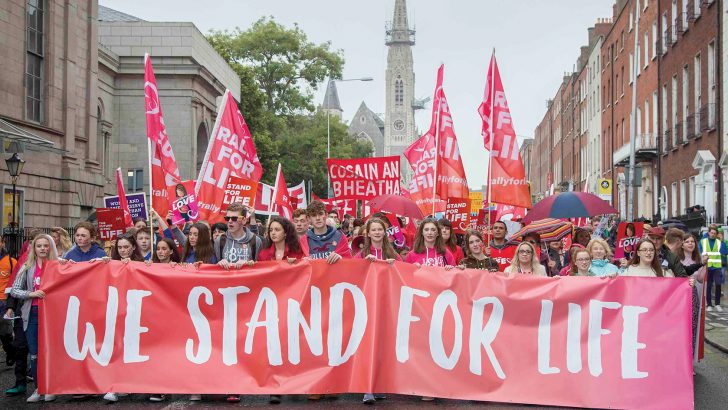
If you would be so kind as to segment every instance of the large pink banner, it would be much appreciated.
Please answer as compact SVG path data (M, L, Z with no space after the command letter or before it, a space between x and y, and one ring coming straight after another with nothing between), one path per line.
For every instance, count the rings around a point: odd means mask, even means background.
M397 393L459 399L600 408L685 409L694 407L691 347L691 291L686 278L625 278L605 279L584 277L544 278L522 276L510 279L498 274L472 270L421 268L399 262L392 264L350 259L329 266L325 261L263 262L239 271L226 271L210 265L200 269L116 262L67 265L60 268L50 262L40 286L48 295L41 305L39 392L63 394L117 392L219 394L223 393L284 394L367 392Z

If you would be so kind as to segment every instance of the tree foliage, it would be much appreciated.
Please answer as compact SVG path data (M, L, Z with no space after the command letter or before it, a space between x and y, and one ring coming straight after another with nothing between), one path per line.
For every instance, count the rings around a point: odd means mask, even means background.
M275 22L272 17L258 19L248 30L212 31L207 37L208 41L238 75L241 81L241 99L239 107L251 131L264 172L262 180L270 184L274 182L277 165L281 162L287 183L297 184L302 180L313 181L313 190L320 196L326 196L326 164L327 118L325 113L315 111L312 91L325 84L326 78L340 78L344 62L342 50L332 51L330 42L315 44L309 41L305 33L296 25L292 28L287 28ZM350 137L347 132L347 126L335 117L330 117L331 147L331 158L352 158L369 156L373 150L370 144Z

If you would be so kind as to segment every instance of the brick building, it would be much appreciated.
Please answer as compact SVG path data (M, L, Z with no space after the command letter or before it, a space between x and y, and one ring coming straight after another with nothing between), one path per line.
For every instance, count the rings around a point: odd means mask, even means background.
M721 131L721 136L719 142L721 149L721 153L719 161L721 183L719 186L719 192L723 193L722 206L722 221L728 223L728 201L724 197L728 190L728 105L721 99L720 107L722 112ZM721 30L721 59L719 63L721 70L721 96L725 97L728 93L728 62L728 4L725 0L721 2L722 4L722 9L720 13L722 20L720 24Z
M662 138L660 181L664 217L673 217L685 214L688 206L699 204L705 206L707 219L717 220L721 199L717 194L717 163L720 156L720 123L718 118L720 74L718 70L719 24L720 14L718 2L691 0L659 0L662 34L659 74L663 118L659 125Z

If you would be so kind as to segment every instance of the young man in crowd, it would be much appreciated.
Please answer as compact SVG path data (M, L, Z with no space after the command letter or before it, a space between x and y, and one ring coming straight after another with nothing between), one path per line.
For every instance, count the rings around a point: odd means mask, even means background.
M724 311L720 304L721 292L721 285L723 272L724 262L728 254L728 248L725 243L718 239L718 227L713 224L708 227L708 237L699 241L699 250L702 255L708 255L707 268L707 311L711 311L715 310L719 312ZM715 296L713 298L713 292L715 292Z
M107 256L106 252L95 242L97 234L96 226L89 222L83 221L75 225L74 232L75 245L67 253L63 258L77 262L85 262L93 259L102 258Z
M301 238L301 243L304 253L312 259L325 259L331 264L335 263L342 258L350 258L352 257L347 240L343 233L332 227L326 224L327 216L325 205L319 201L312 201L308 206L306 211L312 227L307 231L306 236Z
M292 221L294 225L297 236L298 235L299 239L305 236L309 228L309 222L307 214L306 215L307 210L302 208L294 209L293 216L293 220Z
M647 233L648 239L653 242L657 252L657 256L662 266L663 270L671 270L675 277L686 277L688 276L684 268L677 255L672 252L665 244L665 239L666 231L660 227L652 227Z
M505 238L507 233L507 227L505 223L501 221L495 221L491 228L491 240L485 252L487 256L497 261L499 266L499 271L502 272L509 266L514 255L516 247L513 245L509 245Z
M239 203L233 203L228 207L224 218L228 228L226 233L218 237L214 242L214 251L218 261L218 265L225 269L239 269L244 265L257 259L257 255L262 246L262 240L248 228L246 226L251 218L252 211Z

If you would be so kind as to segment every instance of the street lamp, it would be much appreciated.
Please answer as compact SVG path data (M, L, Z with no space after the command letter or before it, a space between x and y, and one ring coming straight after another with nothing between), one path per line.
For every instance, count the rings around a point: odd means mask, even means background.
M22 171L25 162L16 151L12 156L6 159L6 163L12 182L12 220L10 224L13 235L13 250L16 250L17 244L17 226L15 225L16 217L16 185L18 177Z
M373 81L373 77L360 77L362 78L342 79L329 79L327 86L327 91L325 97L324 106L326 107L327 119L327 159L331 158L330 157L330 120L329 99L329 95L328 90L331 90L332 83L336 82L353 81L361 81L366 82ZM327 195L330 199L332 195L331 189L330 178L327 165Z

